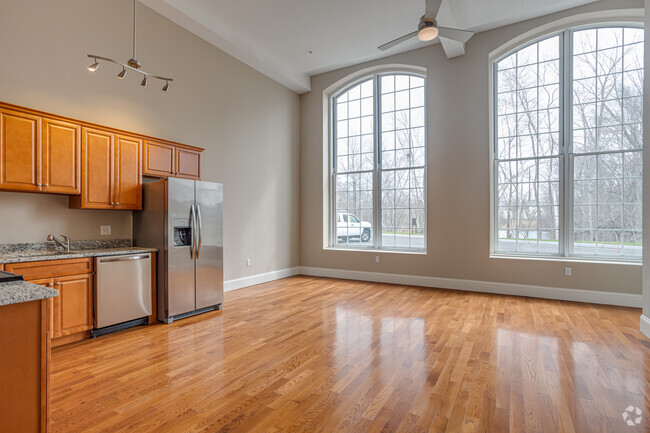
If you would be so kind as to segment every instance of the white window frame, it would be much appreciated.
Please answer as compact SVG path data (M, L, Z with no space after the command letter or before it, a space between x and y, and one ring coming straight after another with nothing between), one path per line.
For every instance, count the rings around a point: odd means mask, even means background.
M329 111L327 120L329 133L328 148L328 205L327 220L325 226L329 234L325 248L335 250L389 252L420 254L426 254L428 233L427 172L428 160L427 79L425 70L420 68L390 68L356 74L354 78L336 86L336 90L327 92ZM423 178L425 223L423 238L424 244L423 248L414 248L386 247L381 244L382 231L381 184L381 175L384 170L381 165L381 77L392 75L400 75L413 76L424 79L424 91L425 95L424 108L425 117L424 132L425 145L424 166L410 167L403 169L424 169L424 180ZM337 122L335 100L341 95L355 86L369 80L373 80L374 104L373 118L374 152L373 181L373 199L372 244L364 246L360 243L356 245L345 245L337 244L337 232L336 219L337 215L335 179L337 174L335 167L336 161L336 128ZM349 172L353 174L358 172Z
M497 258L540 259L575 261L627 263L638 264L642 262L642 257L591 255L573 255L574 226L573 221L573 180L572 105L573 80L571 62L566 62L572 58L574 32L583 30L614 27L644 28L643 9L631 9L590 13L563 19L552 24L540 27L517 38L491 53L489 57L490 111L490 234L490 257ZM510 55L527 47L554 36L560 36L560 174L560 195L559 206L560 212L559 243L558 254L503 252L497 250L498 236L498 207L495 203L498 199L497 165L499 161L496 157L497 135L498 76L497 71L498 63Z

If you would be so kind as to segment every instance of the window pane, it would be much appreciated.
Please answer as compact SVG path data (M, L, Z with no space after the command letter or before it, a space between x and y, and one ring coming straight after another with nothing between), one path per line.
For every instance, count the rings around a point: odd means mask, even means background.
M642 130L643 105L642 100L643 60L642 29L602 28L574 32L573 37L572 147L573 183L573 255L641 257L641 222Z
M336 209L336 244L340 246L365 246L372 245L373 196L373 179L372 172L344 174L336 175L335 187Z
M381 147L382 151L381 172L381 204L382 212L381 221L382 227L381 246L386 247L424 249L426 222L425 171L422 167L426 166L425 135L424 80L420 78L406 75L394 75L395 86L392 92L382 87L382 100ZM383 78L390 82L390 78Z
M498 198L496 251L510 253L559 254L560 194L560 162L559 155L561 151L560 134L560 37L555 36L524 48L498 63L497 124L497 158L502 160L497 165L497 190Z

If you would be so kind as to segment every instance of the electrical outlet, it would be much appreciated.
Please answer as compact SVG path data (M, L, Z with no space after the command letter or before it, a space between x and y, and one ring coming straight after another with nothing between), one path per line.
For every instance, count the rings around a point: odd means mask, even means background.
M103 235L111 235L111 226L109 225L101 225L100 228L100 234Z
M572 274L572 268L570 267L566 267L565 270L565 276L571 276Z
M249 267L251 266L251 260L252 259L248 258L246 260L246 266Z
M375 262L378 263L380 262L380 257L378 256L375 257Z

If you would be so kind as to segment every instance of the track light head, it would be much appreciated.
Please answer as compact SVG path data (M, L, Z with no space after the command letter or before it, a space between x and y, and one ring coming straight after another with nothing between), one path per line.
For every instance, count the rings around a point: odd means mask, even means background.
M127 72L125 68L123 68L123 69L117 76L118 79L124 79L124 76L125 78Z
M143 75L143 80L141 81L141 85L142 87L146 87L147 86L147 82L148 80L146 74L144 77Z
M97 61L97 59L95 59L95 62L87 68L90 72L94 72L98 69L100 65Z
M163 92L167 92L169 87L169 82L166 82L162 89Z

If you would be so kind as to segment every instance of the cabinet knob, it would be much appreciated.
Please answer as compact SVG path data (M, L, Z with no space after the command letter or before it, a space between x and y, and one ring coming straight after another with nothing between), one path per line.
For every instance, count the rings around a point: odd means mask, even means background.
M121 204L118 202L115 204L118 206Z
M60 286L61 284L62 283L58 282L57 281L56 286Z
M44 187L49 187L49 184L44 184Z
M109 203L112 205L114 205L114 202Z
M36 186L40 187L41 185L42 187L41 183L37 183Z
M48 285L49 287L53 287L54 286L53 283L49 283Z

